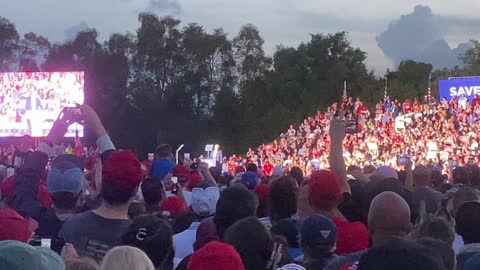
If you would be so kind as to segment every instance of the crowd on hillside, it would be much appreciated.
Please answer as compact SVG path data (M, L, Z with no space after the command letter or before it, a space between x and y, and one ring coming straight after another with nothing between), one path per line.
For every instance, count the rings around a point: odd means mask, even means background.
M376 104L374 111L370 111L358 97L355 102L350 96L342 105L335 103L324 112L318 111L316 115L306 119L297 127L292 126L276 140L268 144L264 144L256 149L249 149L246 158L233 156L223 162L223 171L235 175L248 163L255 163L270 177L275 167L289 168L298 167L308 176L316 170L329 168L328 158L331 141L328 131L330 122L340 108L346 112L346 119L351 125L344 144L344 155L347 165L362 167L388 165L400 170L404 165L404 159L412 159L414 163L433 166L443 174L448 176L455 165L480 164L478 156L480 127L480 98L477 94L470 102L465 96L455 97L449 102L444 97L439 103L432 98L422 102L418 99L406 100L402 103L398 99L391 100L387 97Z
M117 150L96 113L88 105L81 106L82 124L88 125L97 138L98 156L88 162L78 154L60 154L61 143L69 126L78 119L65 114L57 120L45 141L25 153L14 175L1 181L0 232L0 269L19 270L185 270L347 270L406 269L429 270L478 269L480 264L480 168L475 164L456 164L447 180L433 161L441 154L431 155L416 148L399 171L387 163L375 167L388 152L411 149L412 145L405 146L406 135L395 141L379 145L372 163L346 155L344 150L354 143L359 144L359 134L409 134L417 136L412 130L427 125L432 134L418 136L430 140L445 130L454 134L467 134L472 131L471 126L463 126L459 115L468 113L459 102L445 108L446 118L438 118L442 107L430 106L419 111L414 100L410 110L403 104L402 113L396 100L377 107L379 121L369 120L366 107L347 101L343 107L350 112L352 107L358 120L352 121L352 115L334 117L335 105L326 113L307 120L299 133L293 128L284 137L284 143L296 141L305 146L291 156L309 156L308 139L312 144L317 136L324 137L325 149L317 157L324 157L326 165L321 164L310 171L296 163L286 164L273 160L270 168L256 163L253 154L243 167L235 163L235 171L225 173L225 167L210 167L205 163L186 160L180 164L174 164L172 146L163 144L156 147L154 161L142 163L130 150ZM398 117L420 114L427 120L396 125ZM276 156L280 151L282 142L260 148L267 154ZM461 141L454 140L455 147L463 154ZM352 145L353 153L361 145ZM469 148L464 155L472 155Z

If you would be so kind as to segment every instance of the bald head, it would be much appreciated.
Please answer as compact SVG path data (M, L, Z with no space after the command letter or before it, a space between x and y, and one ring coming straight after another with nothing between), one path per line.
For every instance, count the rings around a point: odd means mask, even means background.
M375 245L380 242L388 240L392 238L399 238L406 236L410 231L412 226L410 220L410 208L407 202L399 195L393 192L387 191L376 196L372 201L368 216L368 225L371 236Z

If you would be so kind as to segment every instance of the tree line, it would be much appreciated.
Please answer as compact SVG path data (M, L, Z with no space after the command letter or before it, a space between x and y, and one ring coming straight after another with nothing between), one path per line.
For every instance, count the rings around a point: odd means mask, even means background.
M385 81L388 77L389 95L401 99L425 96L429 75L432 74L432 88L435 95L438 79L454 76L480 75L480 42L472 41L472 48L462 56L463 67L433 71L430 64L404 60L395 71L387 71L385 76L377 76L365 66L366 54L361 49L352 47L345 32L330 34L311 34L308 40L295 47L278 46L271 57L266 55L263 47L264 41L258 29L249 24L243 26L232 39L220 28L207 32L201 25L194 23L183 26L180 20L170 17L159 17L150 13L142 13L138 15L139 27L135 33L113 33L107 41L100 41L96 29L90 29L80 32L74 40L53 44L46 38L33 32L20 36L12 22L0 16L0 72L31 71L85 71L85 93L86 103L91 105L105 122L110 134L119 147L132 148L142 155L152 150L157 143L186 144L186 151L200 153L205 143L219 143L227 153L244 153L250 147L268 142L287 129L290 124L299 122L319 109L324 109L332 103L341 99L343 83L346 79L349 96L361 97L370 107L383 97Z

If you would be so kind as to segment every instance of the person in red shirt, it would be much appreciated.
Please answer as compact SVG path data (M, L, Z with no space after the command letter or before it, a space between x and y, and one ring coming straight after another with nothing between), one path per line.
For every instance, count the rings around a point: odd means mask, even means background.
M360 101L357 107L356 108L356 115L359 115L366 112L367 111L368 113L368 108L363 104L364 103Z
M473 99L472 102L472 107L474 108L478 105L480 105L480 98L478 94L475 94Z
M264 170L265 175L270 176L272 175L273 171L273 165L268 161L270 160L266 160L263 167L263 172Z
M367 249L369 244L369 238L367 229L363 223L359 222L350 222L342 215L338 209L338 206L342 201L344 197L340 184L340 178L330 171L320 170L312 174L308 183L308 202L314 213L324 215L332 219L337 228L337 247L336 254L340 255L359 251Z
M408 113L412 112L412 104L409 99L406 99L405 103L403 105L403 110L405 114Z
M458 104L456 96L453 96L449 104L451 110L452 109L457 109L457 104Z

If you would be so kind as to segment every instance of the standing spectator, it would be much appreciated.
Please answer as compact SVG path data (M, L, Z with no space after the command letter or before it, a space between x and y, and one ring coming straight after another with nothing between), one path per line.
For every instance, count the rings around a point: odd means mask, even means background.
M363 256L358 264L358 268L354 266L354 269L363 270L385 270L383 269L398 270L412 269L421 270L445 270L441 258L434 251L423 246L410 241L397 239L389 242L384 245L372 248L368 253Z
M101 194L104 200L100 207L95 210L82 213L71 217L64 224L58 236L65 238L65 242L73 244L75 248L80 256L87 256L99 261L101 261L106 252L113 247L121 244L121 237L127 231L130 224L128 217L128 209L137 193L138 188L142 178L141 166L139 161L132 152L126 151L120 151L112 154L104 163L102 172L102 189Z
M286 176L276 179L272 180L270 187L270 200L269 202L271 223L273 224L283 219L292 218L293 215L296 214L297 208L297 193L298 189L296 180L294 178Z
M227 270L245 270L242 260L240 256L236 250L230 245L222 242L216 241L212 241L201 248L194 253L191 257L188 265L187 270Z
M462 269L466 261L472 257L477 253L480 252L480 233L478 229L480 226L480 202L465 202L459 209L456 214L455 221L456 223L455 228L457 233L461 236L463 240L465 245L461 248L457 256L458 269Z
M480 105L480 98L478 94L475 94L473 99L472 102L472 107L475 108L478 106L476 105Z
M11 270L65 270L65 264L59 255L47 248L43 247L36 247L17 241L0 241L0 269Z
M237 222L228 229L225 234L225 241L233 246L237 250L241 257L246 269L253 270L268 270L272 265L271 260L269 266L269 261L272 257L273 245L274 244L270 234L264 226L254 217L248 217Z
M192 202L191 209L195 217L195 221L190 225L188 229L173 236L173 244L175 251L175 259L180 261L185 257L193 253L193 245L196 240L196 233L201 221L205 218L213 216L216 211L216 206L220 196L219 188L209 181L202 181L197 187L192 190Z
M301 247L304 252L303 264L307 270L322 270L330 260L335 257L336 239L337 233L335 225L331 220L324 216L315 214L310 217L303 222L300 235L301 243Z
M173 255L174 253L172 241L172 229L169 223L165 220L159 217L152 215L140 215L134 219L127 233L123 237L123 244L139 248L149 257L156 269L167 270L173 270Z
M432 238L424 237L426 238L420 238L415 242L430 249L435 251L435 253L439 254L444 266L446 270L452 270L456 269L456 261L455 254L452 248L450 243L450 245L443 241L442 241Z
M467 97L463 94L462 94L459 99L458 102L458 106L460 110L466 110L467 108L468 101Z
M150 167L150 175L157 177L163 180L167 174L171 173L175 166L175 163L172 162L173 155L173 151L171 146L167 144L162 144L157 147L155 151L155 155L156 159L152 163Z
M337 249L336 253L340 255L363 250L368 248L368 233L366 228L361 222L348 222L343 216L338 209L338 206L342 200L342 196L339 178L331 172L327 171L317 171L312 174L310 179L308 182L308 200L315 213L327 216L331 218L337 227Z
M242 185L233 185L222 192L218 201L214 218L217 232L220 239L223 239L226 230L237 221L243 218L251 216L255 216L256 210L258 206L258 202L255 196Z
M475 201L480 202L480 193L477 189L470 187L461 187L453 196L452 201L452 205L451 216L455 217L458 211L463 204L470 201ZM459 254L460 250L463 248L464 244L462 237L456 231L453 247L455 254Z
M302 170L301 169L297 167L293 167L290 171L290 176L296 179L298 188L299 187L302 186L304 179L304 175Z
M84 191L84 167L81 158L71 155L63 155L58 157L53 161L47 177L47 190L51 195L56 215L48 220L47 216L40 218L38 234L43 237L48 238L56 238L63 223L67 219L75 214L78 210L79 204L84 198L83 189Z
M152 178L147 178L143 180L141 186L142 196L144 200L146 209L148 213L153 214L160 213L160 207L162 200L166 198L165 189L162 180L153 176Z
M34 220L29 218L25 218L18 214L15 210L9 208L5 208L0 210L0 241L9 240L14 240L23 242L27 243L32 236L34 232L38 227L38 223Z
M413 181L414 187L412 195L413 199L413 203L415 207L416 211L419 211L419 207L422 200L425 204L427 213L432 214L436 212L439 208L443 198L443 194L435 190L431 187L430 175L431 173L428 168L422 165L418 165L413 172Z
M134 247L124 246L121 246L114 248L108 252L103 260L100 270L155 270L155 269L151 261L144 252L139 249Z
M412 225L410 221L410 216L411 214L409 205L401 196L393 192L387 191L376 196L371 203L368 215L368 226L369 234L371 237L373 247L379 247L391 240L406 238L412 229ZM357 264L360 259L366 252L364 251L348 254L334 259L324 268L326 270L349 269L341 267L349 267ZM337 226L337 236L340 234Z

